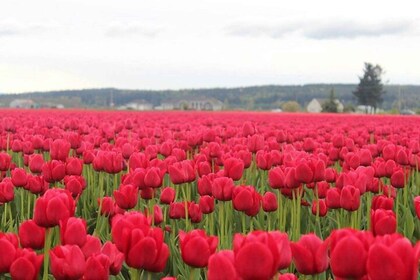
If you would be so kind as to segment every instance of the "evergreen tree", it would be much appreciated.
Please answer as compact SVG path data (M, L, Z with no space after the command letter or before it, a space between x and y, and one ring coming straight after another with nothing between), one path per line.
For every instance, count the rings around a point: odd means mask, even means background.
M337 113L338 111L338 106L336 102L336 98L334 88L332 88L330 92L330 95L328 100L322 104L322 112L328 112Z
M374 65L370 63L365 63L364 73L362 77L359 77L360 82L359 83L356 90L352 93L357 99L359 105L371 106L375 112L378 107L383 101L382 95L386 93L384 92L381 77L383 73L383 69L378 65Z

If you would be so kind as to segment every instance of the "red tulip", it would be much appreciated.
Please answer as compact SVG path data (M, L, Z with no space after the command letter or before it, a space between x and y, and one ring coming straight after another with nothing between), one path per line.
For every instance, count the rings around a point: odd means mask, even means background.
M232 199L232 192L234 188L234 183L232 179L231 178L223 177L218 177L220 178L216 178L213 180L212 189L212 193L215 198L221 201L228 201Z
M41 173L44 162L43 156L40 154L34 154L29 157L29 168L32 173Z
M242 177L244 169L244 165L243 160L232 157L230 157L224 161L224 176L230 178L235 181L240 180Z
M199 268L206 267L208 263L209 257L215 252L218 242L218 238L215 236L207 236L204 230L194 230L190 232L186 233L181 230L179 233L179 238L181 253L182 258L185 263L190 266Z
M394 206L394 201L392 197L390 197L383 195L376 195L378 196L374 196L372 200L372 204L371 206L372 210L383 209L388 210L392 210Z
M114 193L113 193L116 203L120 208L125 209L130 209L135 207L137 203L138 199L138 189L134 186L130 184L128 185L120 185L119 189L114 191Z
M21 280L34 280L38 279L40 269L43 259L43 255L37 255L34 251L26 249L21 249L17 251L16 258L12 264L10 268L10 274L12 279Z
M227 250L222 250L210 256L208 263L208 269L207 276L208 280L239 280L234 264L234 255L233 251Z
M71 217L66 221L60 221L60 237L62 245L77 245L80 247L82 247L86 241L87 231L86 221L80 218Z
M250 235L244 236L239 234L235 234L233 243L235 259L235 267L238 274L243 280L260 279L271 279L280 267L282 262L281 257L276 239L270 232L260 232L256 231L249 234ZM285 256L287 256L286 252Z
M262 198L262 207L265 212L272 212L277 210L278 206L277 197L274 193L270 192L266 192Z
M361 279L366 273L366 264L370 242L372 242L373 238L369 232L365 232L348 229L341 230L336 230L331 233L330 238L331 245L330 254L330 264L334 276L346 279Z
M162 183L162 177L160 173L160 169L155 167L150 167L146 172L144 179L144 183L146 187L153 188L157 188L161 187Z
M175 189L174 189L170 187L164 187L166 188L162 189L160 197L160 202L164 204L169 204L174 201L175 197Z
M396 234L377 237L374 243L370 246L367 261L367 274L369 279L374 280L408 279L418 279L418 260L415 255L415 251L408 239Z
M314 234L307 234L302 236L298 242L293 242L290 244L292 252L293 260L296 266L297 271L302 274L307 275L311 275L318 274L326 270L328 266L327 247L328 243L323 241L318 237Z
M43 227L53 227L59 224L60 221L65 220L74 215L75 209L75 203L71 195L67 190L59 189L48 189L44 195L36 200L34 210L34 214L33 218L36 224Z
M184 161L174 163L168 167L168 170L170 178L173 184L180 184L189 182L193 182L196 178L195 172L194 169L194 164L192 161L188 160L184 160Z
M93 255L100 253L102 244L101 243L100 239L98 237L90 235L86 235L86 240L84 244L81 248L82 252L86 259Z
M341 207L340 205L340 201L341 193L340 189L336 188L331 188L327 191L326 198L326 204L329 209L336 209Z
M42 168L42 174L44 178L44 180L48 182L48 183L52 183L60 181L65 177L65 166L61 161L53 160L52 161L46 162L45 162Z
M14 190L15 188L11 181L6 179L1 182L0 183L0 203L6 203L10 202L14 200Z
M72 157L73 158L67 158L65 167L66 173L66 175L73 175L80 176L82 175L83 167L83 163L80 159Z
M0 234L0 273L7 273L10 271L10 267L15 259L17 251L17 244L16 244L6 236L1 233Z
M50 251L51 261L51 272L56 279L61 280L76 279L80 279L83 275L85 271L86 266L85 257L79 247L75 245L67 245L63 246L58 246L54 248Z
M24 169L20 168L15 168L11 173L12 182L15 187L24 187L27 183L27 175Z
M269 184L271 188L275 189L284 188L285 186L285 175L281 168L279 167L275 167L268 172Z
M65 190L66 188L72 195L75 198L81 195L86 186L86 182L83 176L66 176L64 179Z
M261 204L261 199L262 201L261 195L257 192L253 186L239 186L234 188L232 194L232 201L234 209L240 211L245 212L246 215L250 216L254 216L258 214Z
M0 171L5 171L9 170L11 162L11 156L9 154L2 152L0 152Z
M32 194L36 194L36 195L45 193L45 191L49 188L49 184L46 182L42 176L33 176L29 175L26 187Z
M419 220L420 218L420 196L416 196L414 199L414 207L416 214Z
M86 269L84 274L83 277L84 280L105 280L109 279L109 275L110 261L108 256L104 254L95 254L97 255L93 255L87 259L86 264Z
M212 213L214 210L215 205L214 201L214 197L209 196L207 195L203 195L205 196L200 196L199 201L199 206L202 213L207 214Z
M313 215L316 215L318 211L318 214L321 218L322 217L326 216L328 209L326 203L326 201L322 199L317 199L319 200L315 200L312 202L311 211Z
M396 216L394 212L392 210L378 209L376 210L372 210L371 213L371 229L374 235L382 235L395 233L397 228Z
M307 184L313 181L314 175L313 171L306 162L302 162L298 164L295 170L295 178L298 182Z
M124 260L124 254L120 252L117 248L115 244L114 244L109 241L107 241L103 246L101 250L101 253L107 255L109 259L110 263L110 274L113 275L117 275L120 273Z
M360 206L360 193L359 189L351 185L347 185L346 187L345 185L341 191L340 198L340 206L344 209L348 211L353 211L357 210Z
M55 160L59 160L65 162L69 154L71 147L70 143L68 141L61 139L55 139L51 144L50 151L51 159Z
M103 163L102 161L104 171L110 174L115 174L120 173L123 167L123 158L121 153L113 152L106 152L103 156Z
M18 232L20 243L23 248L30 248L34 250L39 250L43 248L44 248L45 234L45 228L39 226L32 220L27 220L25 221L24 221L20 224Z
M404 188L405 184L405 179L404 172L401 170L397 170L399 171L394 172L391 177L391 185L396 188Z

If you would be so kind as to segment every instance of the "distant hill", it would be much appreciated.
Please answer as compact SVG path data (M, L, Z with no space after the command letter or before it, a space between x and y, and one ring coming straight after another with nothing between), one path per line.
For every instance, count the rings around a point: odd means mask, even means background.
M45 92L37 92L14 94L6 94L0 95L1 106L7 107L13 99L31 99L38 104L61 104L68 108L107 108L112 100L116 106L139 100L147 102L157 106L166 101L184 98L215 98L223 102L227 109L267 110L277 108L284 102L292 100L297 102L303 107L314 98L324 99L328 97L330 91L333 87L337 97L345 105L358 105L352 94L357 84L309 84L307 85L273 85L227 88L186 89L178 90L129 90L110 88L55 91ZM386 85L384 88L386 92L382 108L388 110L399 106L397 101L401 100L401 108L414 109L420 108L420 85Z

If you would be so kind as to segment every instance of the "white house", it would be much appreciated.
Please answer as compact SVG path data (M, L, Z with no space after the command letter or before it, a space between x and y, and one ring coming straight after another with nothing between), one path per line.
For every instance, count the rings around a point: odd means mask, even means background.
M123 110L131 110L144 111L153 110L153 105L150 103L149 103L142 100L138 101L134 101L118 107L118 109Z
M223 109L223 102L220 101L214 98L193 98L189 99L184 99L173 101L167 101L162 103L161 106L156 107L155 109L160 110L188 110L211 111L219 111Z
M307 110L307 112L314 113L320 113L322 110L322 106L320 102L316 99L314 97L308 104L306 108Z
M16 99L11 102L10 101L9 107L14 108L23 108L25 109L34 108L36 104L35 103L33 100L29 99Z
M329 100L322 99L324 100L319 100L315 98L308 103L308 104L306 108L308 112L314 113L318 113L322 112L322 103L323 103ZM337 99L334 100L334 101L337 106L337 112L342 113L344 110L344 105Z

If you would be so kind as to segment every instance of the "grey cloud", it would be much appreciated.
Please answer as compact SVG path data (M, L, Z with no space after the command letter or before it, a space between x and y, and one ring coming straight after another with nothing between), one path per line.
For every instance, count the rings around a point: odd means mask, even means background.
M324 39L347 38L366 37L376 37L390 35L401 34L409 31L412 26L412 22L403 20L401 21L386 22L371 24L367 24L359 23L351 21L337 21L330 24L325 24L325 23L306 28L303 31L303 35L308 38L321 40Z
M296 31L299 27L299 24L291 22L284 24L257 24L241 23L237 23L230 25L225 28L225 33L231 36L246 37L260 37L265 36L273 38L278 38L288 33Z
M105 33L106 36L110 37L133 36L139 36L151 38L155 37L163 30L159 27L143 25L139 23L123 23L117 22L109 25Z
M42 32L52 27L52 25L43 23L23 23L15 21L7 20L3 21L0 21L0 37L12 36L27 35L33 34L37 33Z
M319 40L345 38L349 39L359 37L376 37L389 35L402 34L411 30L413 26L413 22L408 20L391 21L372 23L362 23L349 20L336 20L324 22L313 20L292 21L283 23L269 24L253 23L237 23L229 25L224 28L225 33L230 36L249 37L269 37L275 39L291 33L297 33L307 38Z

